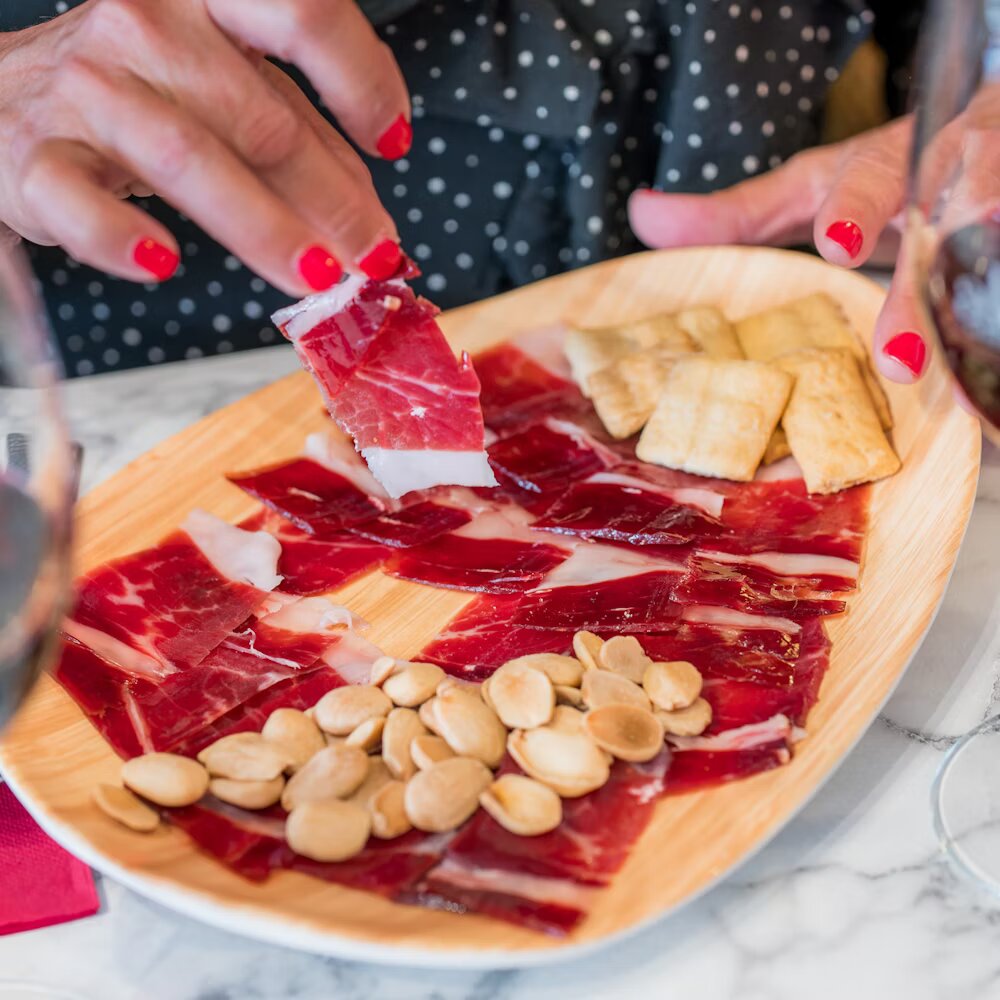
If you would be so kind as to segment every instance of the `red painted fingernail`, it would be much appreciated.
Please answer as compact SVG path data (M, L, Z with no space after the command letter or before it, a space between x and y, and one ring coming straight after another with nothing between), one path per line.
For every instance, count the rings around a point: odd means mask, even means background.
M358 262L358 266L370 278L379 280L386 279L395 274L399 267L401 259L401 251L399 245L390 239L385 239L379 243L365 256Z
M175 273L180 261L179 255L168 247L150 238L139 240L133 251L133 259L135 263L151 274L159 281L164 281L168 279Z
M301 275L308 285L315 291L323 291L328 289L338 282L343 274L343 270L340 264L332 254L322 246L315 245L304 251L298 262L298 268Z
M902 364L912 372L915 376L919 376L923 370L926 359L927 351L926 343L920 335L914 332L903 332L896 335L887 342L884 348L884 353Z
M842 247L848 254L852 260L857 257L861 249L864 237L860 228L856 223L845 220L839 220L830 225L826 232L826 236Z
M412 126L401 114L377 141L376 148L381 156L390 160L395 160L407 154L411 148L413 135Z

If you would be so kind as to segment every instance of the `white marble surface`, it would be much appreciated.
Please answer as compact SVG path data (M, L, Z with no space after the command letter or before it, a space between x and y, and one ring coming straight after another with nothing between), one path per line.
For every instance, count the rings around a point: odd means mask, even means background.
M705 898L616 948L570 965L526 972L464 973L387 969L314 957L247 941L177 916L103 879L103 911L92 919L0 939L0 979L25 979L69 987L90 1000L244 1000L291 998L354 1000L481 1000L643 997L760 1000L868 1000L956 1000L1000 997L1000 912L956 880L939 856L930 822L929 787L942 754L954 737L1000 709L1000 591L995 563L1000 550L1000 452L987 448L978 502L944 605L915 661L881 717L814 801L760 854ZM67 392L74 433L86 448L84 489L96 483L155 442L296 366L290 351L279 348L76 381Z

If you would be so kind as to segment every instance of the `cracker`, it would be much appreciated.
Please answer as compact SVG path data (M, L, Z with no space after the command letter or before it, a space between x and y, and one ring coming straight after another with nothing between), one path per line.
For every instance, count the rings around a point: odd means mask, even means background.
M800 465L809 493L834 493L851 486L880 479L898 471L900 462L886 437L854 356L850 350L810 349L781 357L776 364L796 379L782 422L792 453Z
M741 359L745 356L738 340L734 326L728 321L721 311L713 307L697 307L679 312L673 317L678 326L690 336L701 350L712 357L723 359Z
M872 368L869 355L861 338L851 326L837 302L823 292L813 294L736 322L737 337L747 358L768 362L790 353L811 348L847 349L856 359L883 428L888 429L892 426L891 412L884 392Z
M632 323L610 327L590 329L570 328L566 337L564 349L574 379L584 395L589 396L589 380L591 375L606 368L627 355L656 346L675 347L693 350L697 347L690 335L680 328L669 315L660 315Z
M781 460L791 455L791 449L785 432L783 428L779 426L775 430L770 439L764 453L761 464L765 465L769 465Z
M636 453L641 460L697 474L740 481L751 481L785 407L793 382L791 375L776 367L756 361L712 359L700 354L676 360L667 376L661 398L637 444Z
M627 438L642 428L649 419L662 393L666 378L675 360L679 357L691 354L692 350L679 346L659 346L629 354L608 367L590 376L588 383L589 393L597 413L607 431L617 439Z

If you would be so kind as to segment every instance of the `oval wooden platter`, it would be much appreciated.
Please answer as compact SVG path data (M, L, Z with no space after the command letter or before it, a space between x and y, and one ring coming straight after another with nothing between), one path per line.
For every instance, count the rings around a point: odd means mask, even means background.
M828 623L834 654L807 732L790 765L740 782L663 801L623 868L582 927L560 940L490 919L414 908L293 873L278 873L263 885L248 883L193 847L184 834L170 827L147 837L121 829L91 806L90 791L99 781L117 781L118 760L66 694L47 677L39 683L3 740L0 762L15 791L50 834L85 861L138 891L197 918L278 943L349 958L437 966L522 966L560 960L604 944L692 900L764 844L793 816L858 740L898 681L935 614L951 572L975 496L980 448L979 424L953 404L947 374L937 365L917 390L887 385L896 423L893 441L904 463L901 473L875 487L861 594L852 599L849 613ZM508 337L564 320L597 326L699 304L715 304L732 319L822 289L842 303L856 328L868 335L884 297L872 282L805 255L766 249L709 248L642 254L563 275L444 315L441 322L454 345L474 352ZM163 443L91 492L78 506L77 570L154 543L196 506L235 521L255 505L221 475L294 456L309 432L329 425L309 376L299 371L210 416ZM337 598L374 624L370 637L393 656L414 655L470 597L397 581L375 573L342 588Z

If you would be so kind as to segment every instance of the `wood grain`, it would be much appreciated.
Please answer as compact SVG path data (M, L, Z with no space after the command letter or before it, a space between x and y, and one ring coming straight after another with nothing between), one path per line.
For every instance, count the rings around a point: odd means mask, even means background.
M951 403L951 388L941 367L935 367L917 390L887 386L896 419L895 445L903 461L903 472L874 488L871 529L860 595L852 599L849 615L830 622L833 658L808 730L790 766L728 786L666 800L613 884L581 928L562 941L485 918L419 910L291 873L279 873L263 885L250 884L195 850L181 832L169 828L147 838L118 828L89 804L90 789L99 781L116 780L118 760L64 692L48 678L38 685L0 746L0 763L16 790L49 832L101 869L193 915L270 939L338 954L433 963L514 964L551 960L637 926L695 897L771 837L800 808L864 732L902 673L938 608L974 501L981 438L975 421ZM851 272L837 270L811 257L776 250L710 249L642 254L588 268L446 314L441 322L455 346L475 351L509 336L565 319L601 325L698 304L716 304L733 318L821 289L839 299L858 330L870 331L883 297L880 288ZM254 504L220 474L293 456L308 432L327 425L318 395L306 374L296 373L204 419L157 447L90 493L78 506L77 570L154 543L197 505L230 520L246 515ZM393 655L413 655L470 597L393 580L375 573L341 589L337 598L374 623L371 638Z

